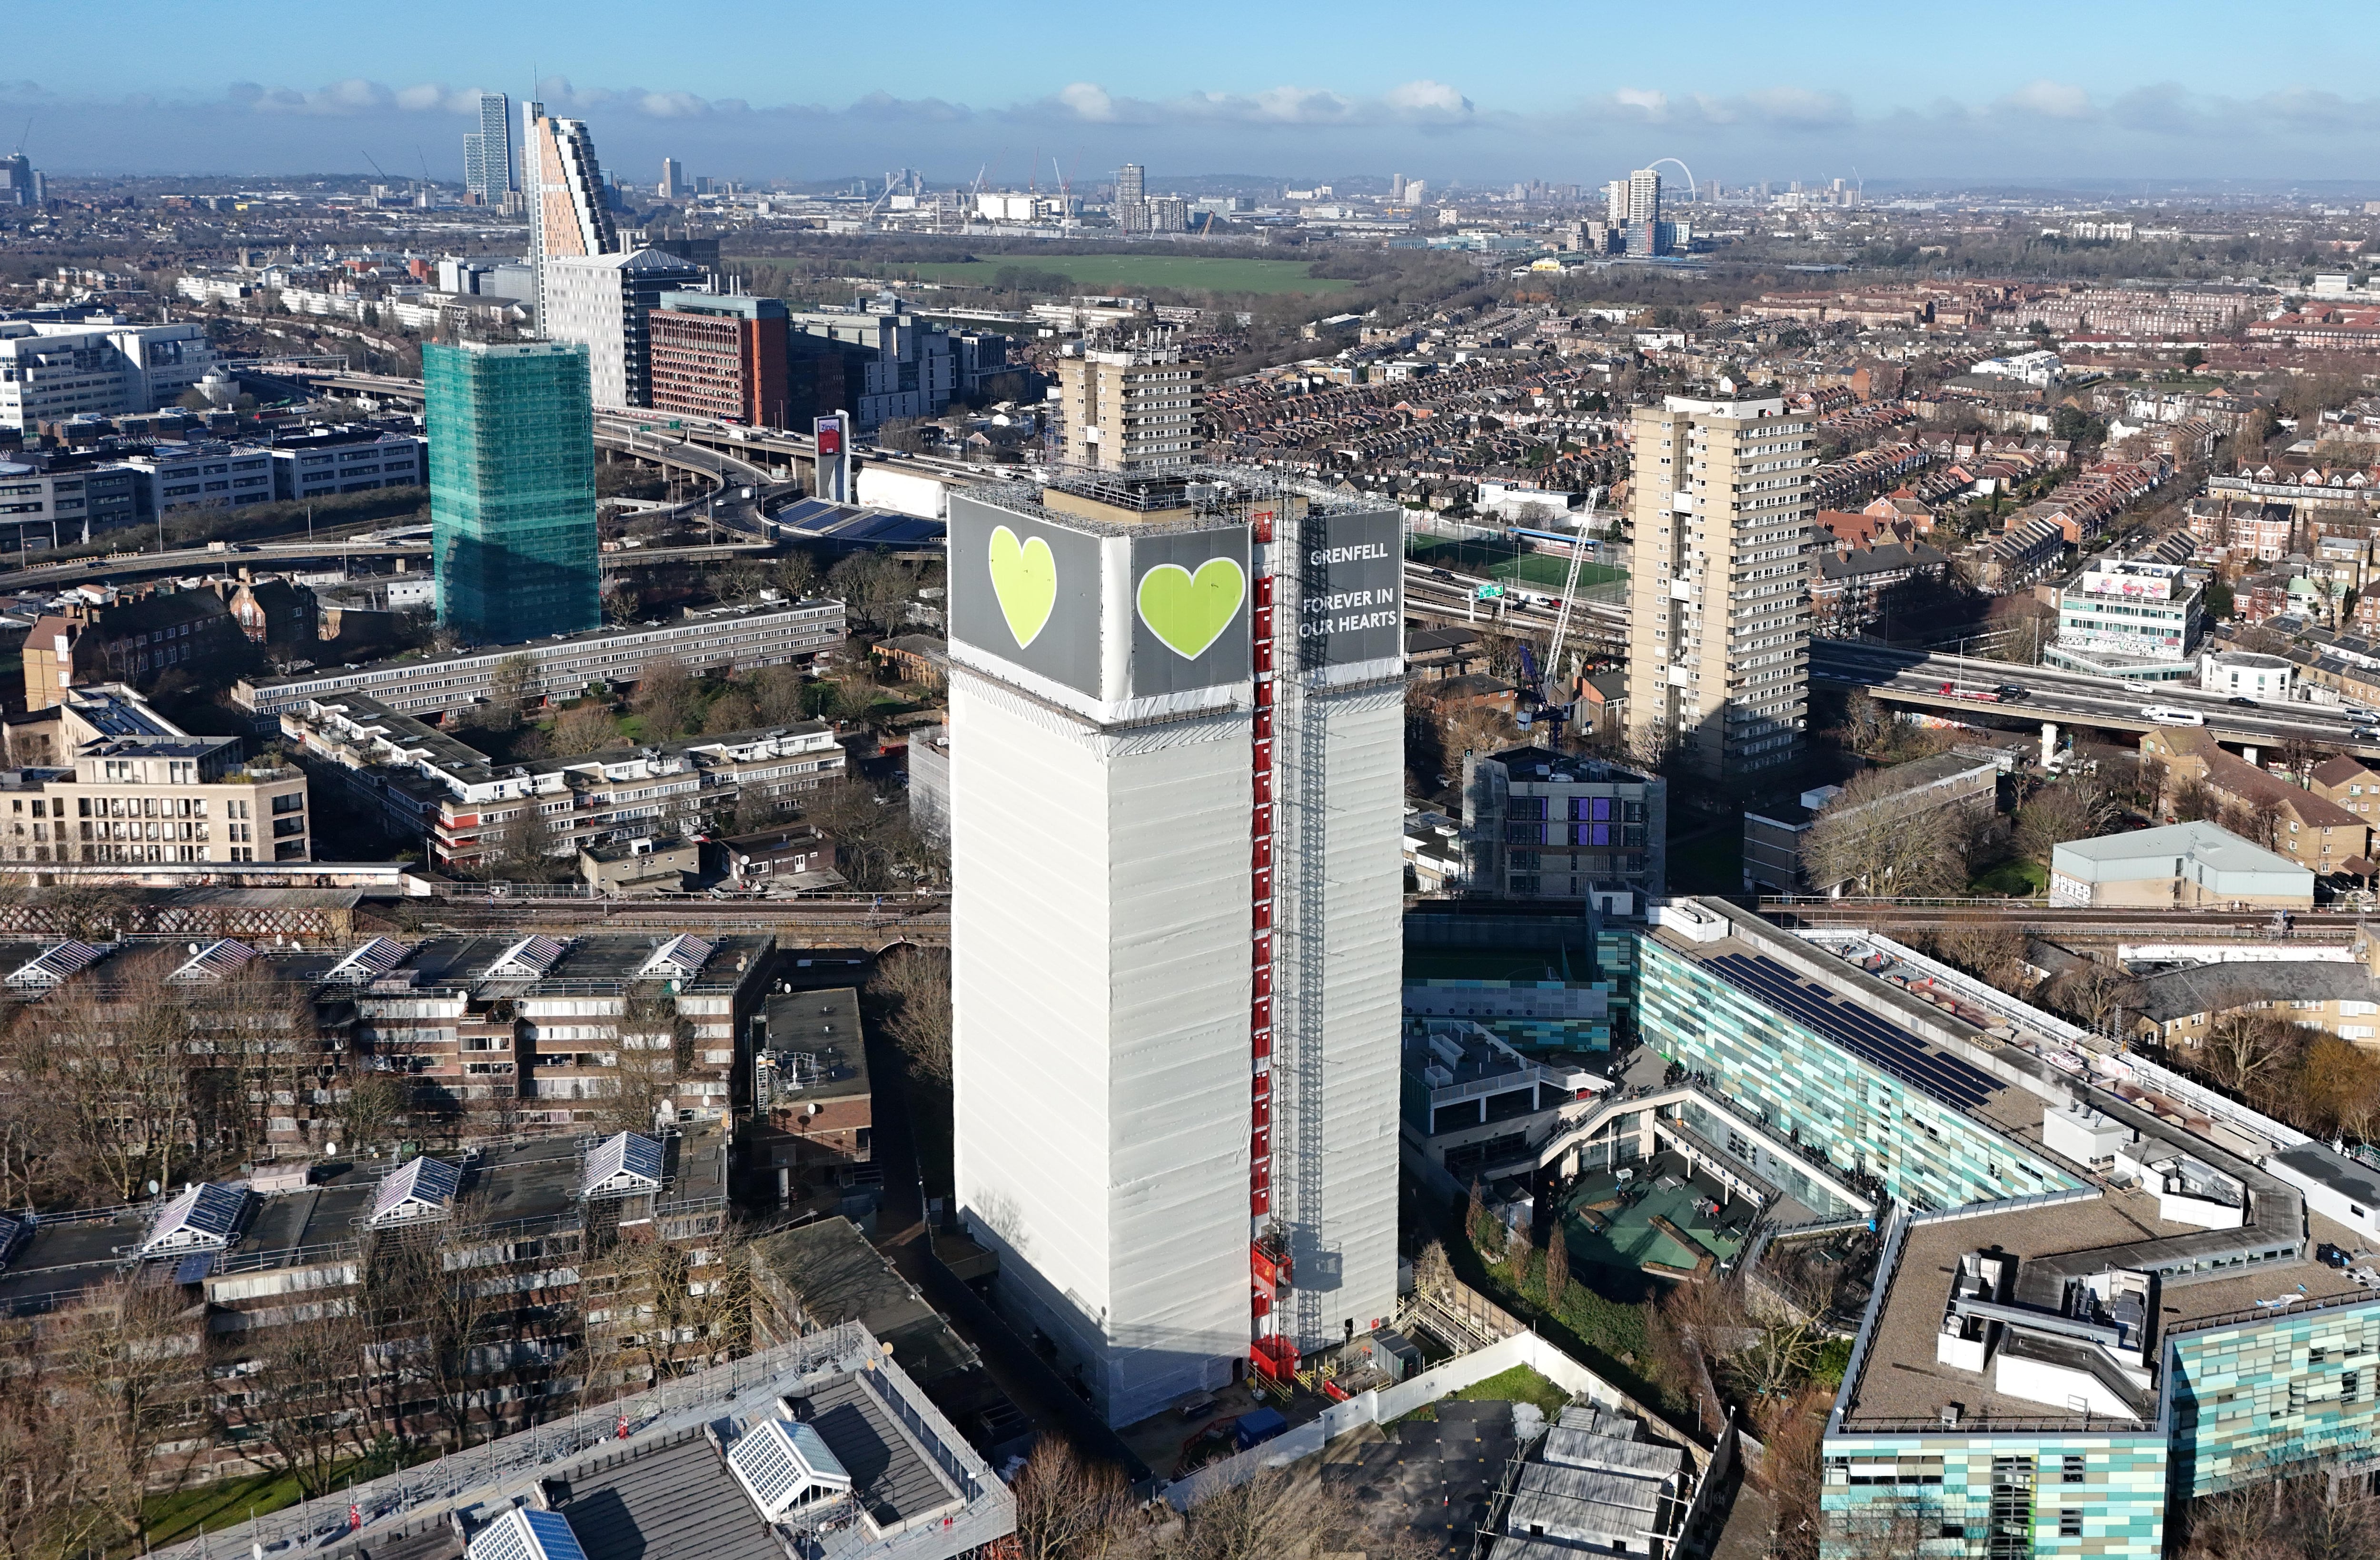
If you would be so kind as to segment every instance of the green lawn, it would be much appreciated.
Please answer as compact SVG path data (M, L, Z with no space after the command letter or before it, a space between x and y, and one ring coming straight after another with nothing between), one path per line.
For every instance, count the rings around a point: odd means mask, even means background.
M252 1513L259 1517L298 1504L300 1491L295 1476L262 1473L194 1486L147 1501L144 1510L150 1545L160 1546L197 1536L200 1529L220 1533L246 1523ZM376 1469L365 1473L367 1479L387 1469Z
M1974 878L1970 885L1970 894L1977 896L1995 896L2027 897L2039 896L2046 892L2046 870L2041 863L2031 860L2009 860L1998 864Z
M1548 1420L1555 1419L1570 1401L1570 1394L1533 1368L1519 1365L1449 1395L1451 1400L1534 1403L1539 1407ZM1418 1420L1437 1419L1437 1405L1432 1402L1401 1418Z
M1571 560L1562 554L1523 552L1511 543L1479 541L1415 538L1409 542L1408 555L1427 566L1560 590L1567 579ZM1581 589L1627 579L1624 570L1588 560L1580 566L1578 582Z
M1133 294L1153 288L1230 293L1330 293L1355 286L1350 279L1311 277L1307 262L1200 256L1044 254L1036 252L967 262L918 263L901 268L924 280L967 286L989 286L1000 269L1007 268L1060 274L1087 291Z

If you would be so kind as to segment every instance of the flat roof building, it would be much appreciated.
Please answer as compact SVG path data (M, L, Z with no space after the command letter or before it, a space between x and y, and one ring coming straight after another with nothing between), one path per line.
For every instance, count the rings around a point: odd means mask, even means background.
M423 350L438 618L471 642L502 642L590 630L601 623L589 363L586 347L560 343L504 344L429 344Z
M786 361L786 309L780 299L670 290L660 294L649 315L649 398L644 404L655 410L726 419L759 427L787 427L791 420Z
M2056 845L2051 860L2049 894L2053 902L2078 906L2155 908L2206 906L2311 909L2314 874L2310 869L2205 822L2192 822Z
M517 696L528 701L577 698L597 682L613 686L636 682L648 665L670 661L698 674L778 664L804 664L841 644L844 636L844 603L830 599L782 604L690 609L675 622L595 629L547 639L493 644L444 655L384 661L334 669L321 667L264 678L243 678L234 688L234 701L260 714L277 714L314 701L360 690L399 713L440 712L468 707L491 696L497 670L504 662L524 656L529 664Z
M650 407L650 316L665 294L682 294L701 286L704 271L657 249L638 249L623 253L549 259L543 275L545 311L540 317L540 334L549 341L578 343L588 349L590 393L595 405L608 409Z
M1737 782L1794 761L1806 721L1810 609L1806 548L1815 507L1809 492L1816 425L1807 414L1789 413L1782 398L1730 396L1722 400L1676 396L1633 413L1633 542L1626 725L1634 750L1646 757L1674 752L1707 779Z
M1529 746L1488 756L1465 755L1463 775L1463 843L1468 891L1503 897L1589 900L1603 913L1636 918L1666 893L1665 853L1667 781L1595 758Z

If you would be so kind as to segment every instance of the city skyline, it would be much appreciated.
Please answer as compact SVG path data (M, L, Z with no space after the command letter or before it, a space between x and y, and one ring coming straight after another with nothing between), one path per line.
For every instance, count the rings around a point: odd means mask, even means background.
M1656 15L1549 21L1527 48L1510 30L1439 36L1441 19L1412 6L1378 14L1314 6L1292 19L1235 6L1207 15L1208 28L1256 43L1219 53L1117 34L1112 18L1070 30L1064 8L1029 29L882 54L857 18L784 20L752 10L737 49L713 49L714 30L686 39L582 30L557 58L554 35L523 19L470 17L466 51L439 25L376 41L367 75L347 42L328 33L181 39L171 73L130 78L71 47L65 18L28 18L23 79L0 80L0 116L31 120L35 160L62 173L364 174L367 150L391 171L459 180L461 142L484 88L600 123L611 165L646 172L666 155L720 177L814 179L908 165L941 181L1048 179L1051 157L1086 184L1137 160L1158 179L1250 167L1301 177L1389 163L1433 182L1536 177L1587 182L1672 154L1727 182L1861 175L1871 180L2361 177L2380 135L2380 98L2333 91L2375 48L2352 37L2334 43L2316 73L2286 50L2216 54L2202 45L2226 20L2214 6L2060 12L2028 6L1982 38L1863 5L1833 8L1830 26L1728 6L1730 47L1682 56ZM831 75L813 91L788 91L773 47L892 64ZM2026 13L2055 28L2060 49L2046 53Z

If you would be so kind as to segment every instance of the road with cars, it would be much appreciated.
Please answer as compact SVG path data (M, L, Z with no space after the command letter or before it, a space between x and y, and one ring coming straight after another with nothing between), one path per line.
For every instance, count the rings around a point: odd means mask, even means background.
M2305 702L2255 703L2172 684L2132 685L2119 679L2043 666L2020 666L1985 659L1897 649L1856 640L1817 640L1811 646L1812 684L1864 690L1870 697L1900 708L1924 710L1980 725L2038 725L2047 723L2138 734L2169 726L2201 724L2222 743L2275 750L2293 738L2362 757L2380 758L2380 717L2344 706Z

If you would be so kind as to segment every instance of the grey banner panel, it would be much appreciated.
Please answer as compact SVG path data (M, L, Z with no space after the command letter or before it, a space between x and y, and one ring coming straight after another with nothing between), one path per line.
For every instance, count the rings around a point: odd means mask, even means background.
M1216 530L1137 536L1132 542L1133 698L1143 698L1242 682L1249 676L1250 553L1247 530L1236 524Z
M1402 516L1400 510L1386 509L1341 514L1311 515L1295 523L1298 555L1293 561L1303 587L1302 609L1296 628L1298 665L1313 669L1395 658L1402 654Z
M964 494L952 494L948 524L950 636L1093 698L1100 697L1100 572L1099 542L1089 535L988 505Z

